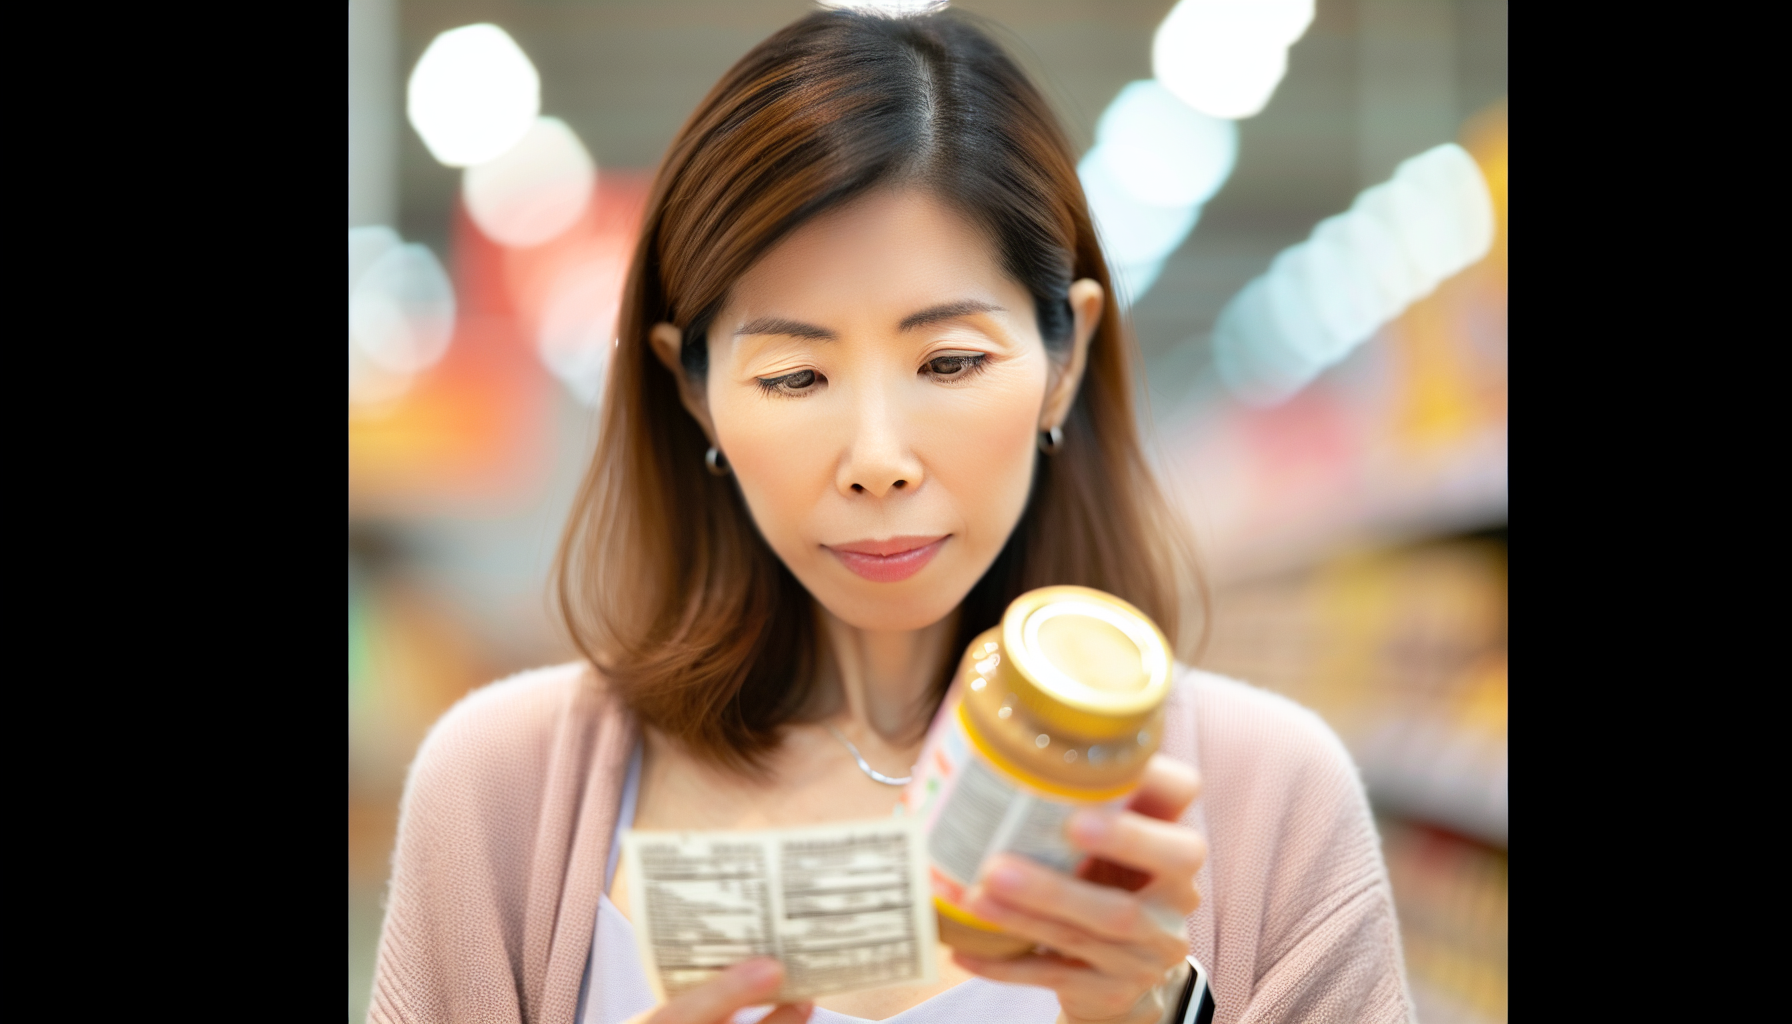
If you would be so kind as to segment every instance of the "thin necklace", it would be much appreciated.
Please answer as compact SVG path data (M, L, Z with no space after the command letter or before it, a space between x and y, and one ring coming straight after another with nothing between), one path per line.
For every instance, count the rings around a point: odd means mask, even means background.
M851 753L861 771L867 776L876 782L891 786L900 786L907 785L913 776L895 777L887 776L875 770L869 765L856 746L831 724L825 726Z

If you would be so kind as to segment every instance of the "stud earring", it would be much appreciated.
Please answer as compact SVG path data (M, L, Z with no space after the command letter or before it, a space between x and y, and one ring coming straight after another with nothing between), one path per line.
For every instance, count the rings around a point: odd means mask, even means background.
M1054 455L1061 449L1063 441L1063 434L1060 426L1053 426L1047 431L1041 432L1038 439L1038 448L1047 455Z
M705 456L705 464L708 471L713 476L722 477L728 475L731 471L731 467L716 447L712 445L708 449Z

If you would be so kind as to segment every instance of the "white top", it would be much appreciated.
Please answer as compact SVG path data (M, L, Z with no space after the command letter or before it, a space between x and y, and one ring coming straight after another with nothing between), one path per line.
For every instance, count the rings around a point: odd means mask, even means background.
M602 896L582 985L576 1024L620 1024L653 1007L655 1002L636 946L632 924L607 897L620 852L619 830L633 825L640 779L642 749L638 742L631 754L605 876L606 895ZM893 1024L1053 1024L1060 1010L1054 992L1048 989L999 983L980 978L972 978L887 1020ZM863 1019L816 1007L810 1024L869 1024ZM771 1007L756 1007L737 1012L734 1024L753 1024L770 1012Z

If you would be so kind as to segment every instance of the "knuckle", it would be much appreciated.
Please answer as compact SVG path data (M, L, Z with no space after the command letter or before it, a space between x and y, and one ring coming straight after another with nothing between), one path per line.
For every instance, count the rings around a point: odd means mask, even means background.
M1189 952L1188 942L1185 936L1164 936L1163 940L1160 945L1161 959L1159 963L1160 969L1166 970L1179 965Z
M1102 1006L1102 1017L1119 1017L1128 1010L1133 1010L1133 1006L1138 1002L1138 993L1129 994L1125 992L1117 992L1110 988L1100 996L1100 1006Z
M1190 832L1185 834L1185 841L1179 845L1178 856L1179 866L1191 876L1199 872L1205 863L1207 856L1207 845L1199 835Z
M1077 929L1059 925L1048 928L1049 936L1045 944L1054 949L1075 955L1089 948L1090 944L1086 935Z
M1202 899L1198 888L1191 884L1186 886L1170 886L1164 893L1164 901L1184 917L1194 913L1201 906Z
M1141 926L1145 917L1143 909L1139 901L1135 899L1126 899L1113 903L1102 917L1102 924L1114 934L1131 934Z

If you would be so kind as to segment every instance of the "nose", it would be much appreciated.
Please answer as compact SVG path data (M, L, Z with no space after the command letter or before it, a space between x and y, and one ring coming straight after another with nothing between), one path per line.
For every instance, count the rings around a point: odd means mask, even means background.
M898 403L891 402L887 396L874 392L855 396L853 437L837 471L837 487L844 496L867 495L880 499L894 492L913 491L921 485L924 473L923 466L909 444L910 431Z

